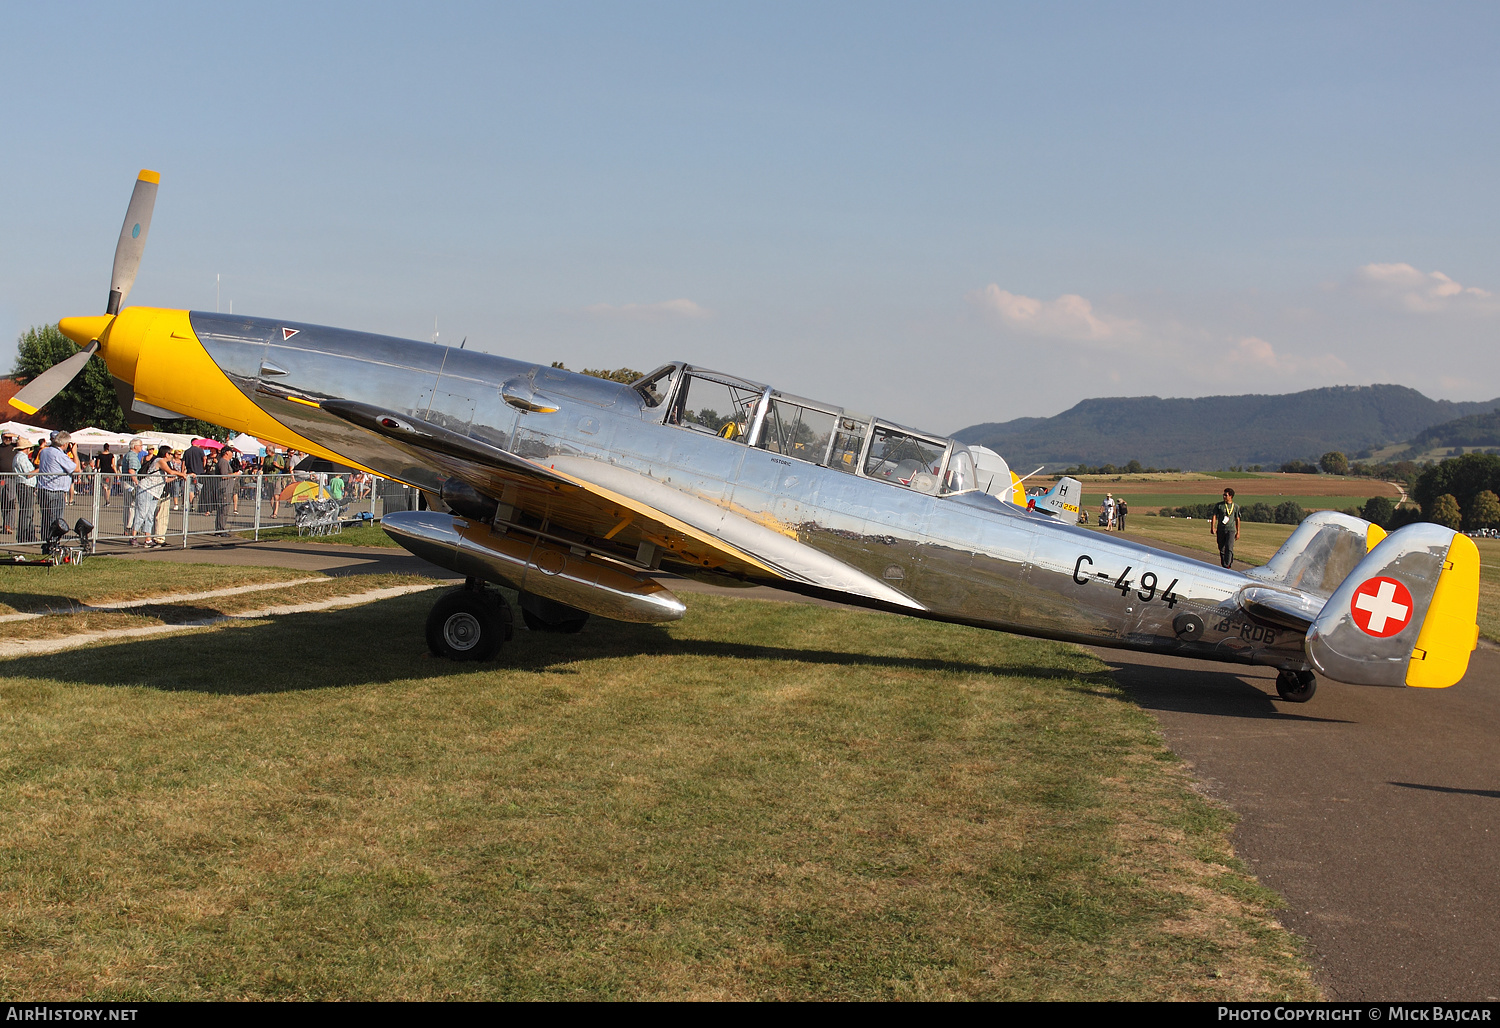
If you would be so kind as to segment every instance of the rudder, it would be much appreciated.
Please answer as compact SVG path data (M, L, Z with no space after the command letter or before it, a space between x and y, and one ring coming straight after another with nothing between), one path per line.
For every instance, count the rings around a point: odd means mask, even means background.
M1440 525L1416 523L1394 532L1374 547L1334 591L1305 636L1305 652L1315 668L1332 679L1357 684L1443 688L1461 681L1477 641L1479 558L1474 541Z

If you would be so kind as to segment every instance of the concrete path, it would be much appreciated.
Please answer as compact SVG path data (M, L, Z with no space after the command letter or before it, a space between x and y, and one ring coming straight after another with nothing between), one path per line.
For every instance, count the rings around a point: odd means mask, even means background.
M1242 816L1234 837L1237 851L1264 884L1287 897L1283 923L1310 942L1318 979L1332 1000L1493 1000L1500 996L1500 650L1485 646L1475 653L1466 679L1448 690L1381 689L1321 681L1316 696L1306 704L1283 703L1275 694L1274 672L1111 650L1096 650L1140 704L1159 718L1168 745L1188 762L1206 790Z
M1241 815L1235 847L1263 883L1288 899L1283 922L1310 943L1319 982L1332 1000L1494 1000L1500 997L1500 649L1483 641L1463 682L1447 690L1387 689L1352 686L1321 679L1314 699L1302 705L1279 700L1273 671L1098 648L1093 651L1114 667L1116 679L1161 722L1167 743L1191 765L1203 788ZM1217 564L1214 554L1143 539L1147 545Z

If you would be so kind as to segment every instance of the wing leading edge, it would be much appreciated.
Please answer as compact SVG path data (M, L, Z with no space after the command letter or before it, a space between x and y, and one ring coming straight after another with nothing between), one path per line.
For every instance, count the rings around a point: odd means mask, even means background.
M333 416L377 436L501 505L500 519L621 560L651 564L646 547L654 547L663 562L676 568L720 571L757 581L780 581L857 596L899 608L922 610L922 605L892 587L794 539L635 471L584 456L555 456L543 464L420 419L352 401L326 400L319 405Z

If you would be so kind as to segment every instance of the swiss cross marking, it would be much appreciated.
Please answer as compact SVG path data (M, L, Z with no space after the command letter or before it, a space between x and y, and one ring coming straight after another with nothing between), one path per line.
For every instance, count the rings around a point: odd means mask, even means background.
M1401 582L1381 575L1366 581L1355 591L1351 604L1351 614L1357 626L1367 634L1380 638L1392 637L1406 627L1411 619L1414 605L1410 592Z

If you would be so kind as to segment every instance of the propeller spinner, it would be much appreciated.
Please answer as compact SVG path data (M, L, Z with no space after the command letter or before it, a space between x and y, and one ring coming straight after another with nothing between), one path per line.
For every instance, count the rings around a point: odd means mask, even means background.
M29 415L34 414L69 384L84 369L92 355L100 349L100 338L118 313L135 280L148 234L160 179L159 173L144 169L139 172L117 244L105 317L64 319L63 333L76 340L84 329L89 341L79 352L54 366L35 378L9 400L11 406Z

